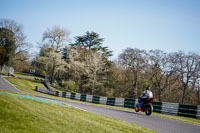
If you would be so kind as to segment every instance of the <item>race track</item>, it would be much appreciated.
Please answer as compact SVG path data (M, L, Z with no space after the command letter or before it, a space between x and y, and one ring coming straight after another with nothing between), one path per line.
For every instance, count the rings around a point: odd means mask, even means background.
M106 116L115 118L133 123L144 127L147 128L153 129L160 132L165 133L199 133L200 131L200 127L199 125L191 124L174 120L161 117L152 115L150 116L146 116L145 114L137 113L133 112L135 111L128 111L117 109L109 108L98 106L87 104L80 103L75 101L74 102L60 99L40 95L29 93L27 93L34 96L42 98L49 99L61 102L65 104L73 106L84 110L87 111ZM6 81L0 76L0 89L11 90L24 93L28 94L26 93L28 92L24 92L14 87Z

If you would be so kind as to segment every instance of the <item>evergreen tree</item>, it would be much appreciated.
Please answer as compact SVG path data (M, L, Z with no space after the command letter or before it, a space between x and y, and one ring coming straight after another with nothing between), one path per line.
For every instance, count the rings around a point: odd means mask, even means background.
M14 34L11 30L4 28L0 28L0 45L1 47L0 54L3 58L1 59L1 63L0 65L5 65L3 64L10 65L11 61L12 58L14 57L16 49L16 43L14 38Z

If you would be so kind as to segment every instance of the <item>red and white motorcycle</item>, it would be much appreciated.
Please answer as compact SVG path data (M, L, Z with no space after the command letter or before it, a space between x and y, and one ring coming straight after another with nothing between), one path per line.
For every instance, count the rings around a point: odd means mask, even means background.
M153 111L153 105L150 103L152 102L154 98L149 98L145 101L146 102L142 104L141 108L138 107L138 103L136 104L135 111L137 112L142 111L140 112L145 112L145 114L149 116L149 114L150 116Z

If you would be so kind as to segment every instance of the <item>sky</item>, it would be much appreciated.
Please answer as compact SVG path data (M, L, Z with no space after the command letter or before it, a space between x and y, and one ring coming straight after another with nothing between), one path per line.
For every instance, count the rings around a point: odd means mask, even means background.
M167 52L175 52L179 51L190 52L200 52L200 0L0 0L0 18L12 19L18 23L23 25L23 33L27 36L26 41L33 45L31 52L36 53L40 50L36 44L42 39L42 35L46 29L57 25L70 31L70 37L72 40L76 36L84 35L88 31L93 31L99 34L101 38L104 38L103 46L108 46L109 49L113 51L113 55L112 59L116 59L120 53L127 48L135 48L147 50L153 50L158 49Z

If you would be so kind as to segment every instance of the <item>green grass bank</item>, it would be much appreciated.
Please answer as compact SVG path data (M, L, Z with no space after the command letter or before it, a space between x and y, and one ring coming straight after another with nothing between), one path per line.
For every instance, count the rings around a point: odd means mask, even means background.
M127 122L112 118L103 116L88 112L83 111L72 107L68 107L57 105L51 103L38 101L30 99L4 94L0 93L0 133L36 133L34 132L43 133L53 133L57 132L59 133L63 132L74 133L103 133L101 132L108 133L149 133L149 132L153 133L157 131L155 131L138 126Z
M39 81L34 81L26 79L17 78L9 77L5 77L6 81L7 80L14 85L19 89L24 91L33 93L47 96L52 97L56 98L54 97L56 96L53 96L41 93L34 91L34 87L36 86L43 87L43 84ZM189 118L180 116L175 116L163 114L157 113L154 112L152 115L156 115L158 116L167 118L176 120L185 122L195 124L200 125L200 119ZM104 107L120 109L124 110L133 111L133 109L121 107L113 106L103 105L90 103L78 101L64 98L60 97L55 97L61 99L70 100L76 102L80 102L86 104L91 104L97 106L104 106Z

